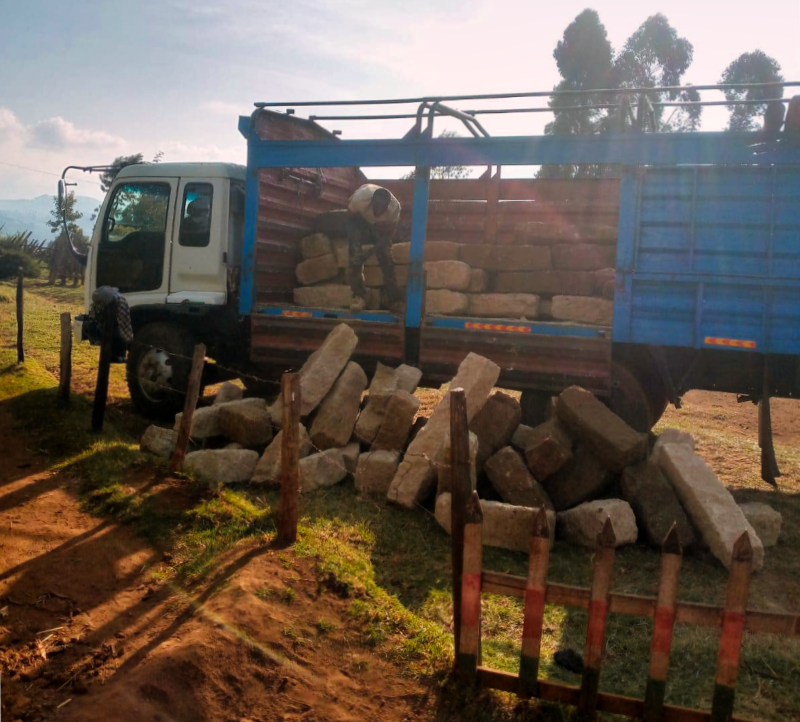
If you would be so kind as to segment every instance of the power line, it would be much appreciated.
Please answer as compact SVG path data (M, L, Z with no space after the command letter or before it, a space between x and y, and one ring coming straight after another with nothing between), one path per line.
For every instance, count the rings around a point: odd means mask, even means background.
M60 174L54 173L47 171L39 169L21 165L11 163L3 161L0 161L0 165L3 165L11 167L16 168L47 175L59 178L61 177ZM89 180L84 180L83 182L99 186L101 186L101 184L97 182Z

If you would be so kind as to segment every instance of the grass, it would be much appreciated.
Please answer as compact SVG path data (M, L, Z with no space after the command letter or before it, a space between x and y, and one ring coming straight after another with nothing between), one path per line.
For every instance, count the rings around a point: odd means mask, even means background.
M131 412L119 367L112 374L112 399L103 436L88 432L96 349L75 347L73 359L77 392L68 408L56 403L58 315L63 310L78 311L81 301L76 291L33 284L26 296L28 351L24 367L15 364L13 303L0 303L0 399L31 439L32 450L46 453L54 470L65 469L82 478L82 503L92 512L126 521L151 543L170 550L170 566L159 574L191 589L208 577L221 553L246 540L272 539L277 493L227 488L216 494L190 481L180 484L181 504L164 504L164 485L131 485L136 474L153 476L152 461L139 452L136 442L146 423ZM449 538L427 512L410 513L357 497L349 486L341 485L302 497L299 538L293 553L315 560L321 585L346 598L364 641L424 681L441 683L451 662L452 646ZM767 492L758 478L755 439L746 439L724 418L704 418L689 407L689 413L671 413L665 423L687 429L697 436L698 448L740 500L765 500L784 514L783 535L778 547L767 552L767 568L753 580L750 607L798 610L800 562L800 450L790 444L777 446L778 458L785 474L780 493ZM773 720L800 718L800 642L779 637L746 635L738 688L737 714ZM711 701L718 636L715 631L681 626L677 629L668 687L668 702L707 709ZM601 690L643 697L651 628L650 621L614 615L609 619ZM483 664L514 673L518 669L522 624L521 600L485 594L483 602ZM547 605L540 672L547 678L577 685L578 677L553 664L553 652L567 646L582 652L586 629L586 612ZM659 556L642 546L618 549L614 580L614 591L653 595L658 584ZM713 559L686 556L681 577L681 600L721 603L728 575ZM563 719L566 712L555 708L515 704L514 698L497 694L469 702L475 720ZM586 587L591 574L591 553L557 541L551 556L549 580ZM484 568L525 576L526 555L485 548ZM285 590L263 587L255 595L292 604L294 592L289 585ZM453 691L439 712L445 720L449 706L466 703ZM287 550L277 557L287 571L294 567L294 555ZM296 645L304 636L289 626L284 633ZM319 634L331 631L322 618L315 626ZM14 297L9 286L0 283L0 296Z

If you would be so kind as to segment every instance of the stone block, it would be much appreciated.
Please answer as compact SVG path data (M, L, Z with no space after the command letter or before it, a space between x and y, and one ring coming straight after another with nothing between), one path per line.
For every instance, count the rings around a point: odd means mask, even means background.
M367 445L371 445L375 439L384 421L388 399L387 397L379 396L374 398L370 397L367 402L366 406L361 411L358 417L354 430L355 437L362 444Z
M595 288L595 281L593 273L582 271L563 271L559 270L543 271L519 271L504 272L495 274L492 286L492 291L500 293L530 293L539 295L550 296L561 294L580 296L592 296Z
M371 494L386 495L396 472L400 461L400 452L380 450L363 453L359 456L355 479L355 487L362 494Z
M573 440L556 419L550 420L532 429L525 440L526 444L524 453L528 467L536 480L543 481L559 471L572 457Z
M655 464L658 464L660 452L665 444L675 443L684 445L694 452L695 444L694 438L689 432L685 432L672 428L663 430L657 437L650 456L650 461Z
M163 458L168 459L172 456L178 433L174 430L151 425L145 431L140 441L140 451L149 452Z
M613 480L614 474L610 471L586 448L578 448L573 453L572 457L559 471L545 479L542 483L551 499L556 510L563 511L598 497Z
M251 406L243 406L235 404L224 404L220 407L219 418L220 432L222 436L247 448L263 446L271 442L272 438L272 427L270 414L266 408L259 408Z
M343 461L349 475L354 476L357 467L358 459L361 453L360 444L357 442L351 442L341 449Z
M375 436L371 447L373 451L383 450L396 451L400 452L404 449L413 426L415 416L420 406L420 400L409 392L402 390L395 392L385 403L385 413L379 430Z
M568 541L592 549L596 548L597 538L609 518L616 538L615 546L619 547L636 542L638 534L635 515L629 504L625 501L617 499L605 499L584 503L572 509L557 513L558 535Z
M414 393L422 377L422 371L415 367L405 364L403 364L395 370L396 382L396 386L397 390L406 391L409 393Z
M711 551L724 566L730 568L734 545L743 532L748 533L753 551L753 568L758 571L763 566L764 550L760 539L729 492L703 460L684 444L664 444L659 455L659 465L676 492L681 503L700 535Z
M426 313L442 315L466 315L468 307L468 298L466 294L454 291L443 289L438 290L428 290L425 295L426 307L425 306Z
M486 293L482 294L468 294L468 315L474 317L480 317L504 319L533 319L537 317L539 310L539 297L533 294L511 293Z
M325 284L321 285L295 288L293 292L294 304L302 307L338 309L343 308L348 309L353 301L352 291L349 285L335 284Z
M230 382L225 382L218 391L214 399L214 405L217 405L234 401L239 400L243 398L243 389L240 387Z
M490 278L488 272L483 269L470 269L470 283L467 289L468 293L483 293L488 291Z
M248 398L204 407L196 408L192 418L192 423L190 431L190 437L197 440L221 435L220 421L220 410L228 406L241 408L248 407L259 409L266 409L266 403L263 399L253 398ZM183 413L176 413L174 431L179 431Z
M257 452L250 450L218 449L194 451L186 455L183 468L201 480L213 484L222 484L244 482L250 481L259 461L259 457Z
M340 324L334 328L319 348L311 354L299 372L302 397L301 406L301 416L306 417L316 408L327 394L347 364L358 342L356 335L350 327L345 324ZM280 428L283 422L283 403L280 396L271 408L272 422Z
M447 241L427 241L424 246L424 262L450 261L459 260L459 254L460 244ZM396 264L407 265L410 263L410 243L394 243L392 249L392 258Z
M551 313L554 320L603 326L613 326L613 312L614 306L613 301L599 298L590 298L582 296L555 295L552 300Z
M767 504L756 502L743 503L738 505L747 520L753 528L761 541L764 548L772 547L776 545L780 534L782 522L782 515Z
M339 272L335 258L332 253L303 261L298 264L296 270L296 274L298 281L301 285L312 285L335 277Z
M545 490L530 473L521 454L509 446L505 446L487 460L485 468L488 477L492 485L504 502L520 506L531 507L538 507L543 506L549 510L554 510L553 504Z
M556 245L552 247L552 254L553 268L559 270L584 271L594 271L615 266L616 250L615 246L578 243Z
M276 435L261 457L252 476L251 483L258 484L279 485L282 471L282 430ZM299 458L303 459L311 453L312 445L306 429L301 423L299 430Z
M431 415L428 421L410 444L387 495L390 502L410 509L423 502L431 495L436 478L434 463L439 462L450 426L450 391L448 390ZM474 353L469 353L459 366L458 372L449 388L463 388L466 396L468 423L472 420L485 403L500 374L500 367L493 362Z
M367 377L361 366L354 362L350 361L321 403L310 428L310 437L313 444L320 450L344 447L351 438L359 413L362 395L367 385Z
M685 552L695 546L695 536L691 525L678 499L672 486L652 459L626 468L622 476L620 485L622 498L630 504L636 516L637 522L644 541L651 546L660 549L665 538L673 523L677 524L678 537Z
M556 414L572 436L583 441L596 456L612 470L619 473L626 467L643 459L647 451L647 436L635 431L611 411L591 393L577 386L573 386L565 390L559 397L556 404Z
M510 445L520 451L524 452L528 445L533 439L533 433L534 427L529 426L521 423L514 432L510 440Z
M387 398L397 390L397 370L390 367L380 362L377 362L375 372L369 386L369 399L382 398Z
M334 252L331 241L327 235L320 233L315 233L301 239L300 244L302 257L307 260L316 257L330 255Z
M431 289L447 289L457 291L466 291L470 284L470 267L465 263L455 260L425 262L424 269L426 276L426 288Z
M451 453L450 436L448 433L444 448L441 455L441 459L437 466L438 483L437 486L437 496L443 493L452 493ZM477 470L476 459L478 451L478 438L473 432L469 432L468 437L468 442L470 469L470 488L474 491L477 487Z
M300 491L306 493L335 485L344 480L347 475L347 469L344 463L341 449L329 449L305 457L299 461Z
M612 300L614 296L616 272L612 266L594 271L595 283L595 295Z
M540 271L551 269L552 265L551 251L548 247L536 246L502 246L494 244L470 244L461 246L460 259L470 267L482 269L489 271Z
M336 260L336 264L339 269L345 269L349 268L349 242L347 238L336 238L332 240L332 251Z
M615 246L617 241L617 230L616 226L586 225L579 226L571 223L559 222L527 222L518 224L515 228L515 236L517 241L521 243L551 245L558 243L591 243Z
M537 509L513 505L500 502L480 500L483 515L482 534L483 545L527 553L530 551L530 541ZM436 520L449 534L451 530L452 498L451 493L443 493L436 500L435 514ZM556 514L550 510L546 512L552 541L556 525Z
M470 423L470 431L474 432L478 439L477 468L479 472L483 469L486 461L500 449L507 445L520 423L522 413L519 401L514 397L499 391L489 397L485 404Z

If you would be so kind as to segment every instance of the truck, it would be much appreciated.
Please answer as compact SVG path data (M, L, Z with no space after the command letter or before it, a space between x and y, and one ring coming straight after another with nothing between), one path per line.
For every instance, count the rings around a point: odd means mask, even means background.
M729 392L767 407L770 398L800 395L800 136L797 132L800 97L790 101L785 124L752 132L658 133L651 99L675 88L618 89L619 130L592 136L489 136L477 116L492 109L461 112L444 103L501 99L502 95L336 102L260 103L237 126L247 142L247 164L165 163L124 167L116 176L101 207L86 261L86 312L98 287L115 286L128 302L134 338L125 358L131 398L142 414L164 416L181 409L194 344L204 342L209 356L204 383L240 376L248 387L275 382L287 371L297 370L337 324L350 323L360 339L353 358L370 373L378 364L411 364L423 370L423 386L447 382L470 350L490 358L502 368L499 386L520 392L525 423L543 421L551 398L573 384L589 389L638 430L646 431L691 388ZM319 215L346 207L351 194L366 181L387 187L404 207L394 242L405 244L405 311L397 314L376 306L356 313L340 302L317 306L297 302L302 239L314 233ZM485 259L493 293L526 293L539 299L542 314L494 318L471 314L472 294L466 311L429 310L433 295L426 289L429 249L447 243L472 250L461 254ZM560 270L554 266L554 246L585 246L599 236L612 262L610 294L578 288L596 268ZM413 126L403 137L346 139L322 123L406 118ZM605 167L599 178L503 178L503 166ZM547 316L546 305L584 294L590 307L610 304L608 318L596 323ZM383 114L298 117L295 108L358 104L381 107ZM435 137L434 121L444 115L463 123L469 137ZM482 174L466 178L431 177L432 167L478 166ZM387 166L414 170L403 179L375 177ZM97 342L80 315L75 321L76 339ZM398 103L418 103L417 112L387 114ZM782 90L770 104L784 114Z

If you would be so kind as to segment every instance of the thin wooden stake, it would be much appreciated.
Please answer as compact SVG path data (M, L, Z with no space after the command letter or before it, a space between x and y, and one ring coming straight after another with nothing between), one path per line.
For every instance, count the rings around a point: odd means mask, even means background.
M463 555L463 564L461 578L461 605L459 619L460 628L456 627L458 642L456 649L456 669L460 679L466 684L473 685L477 682L477 672L481 656L480 644L481 628L481 584L482 562L482 531L483 515L477 492L473 491L463 511L464 526Z
M535 517L531 536L528 572L525 592L524 621L519 675L520 681L519 696L525 700L537 694L540 652L546 591L546 578L549 564L550 534L545 507L540 507Z
M746 606L748 597L753 555L748 533L744 531L734 546L724 609L711 716L712 722L728 722L732 719L742 640L744 631Z
M770 405L771 385L769 363L769 358L766 354L763 358L762 387L762 395L758 405L758 440L761 451L761 479L773 486L777 486L777 478L781 476L781 472L778 466L775 454Z
M113 344L116 331L117 317L117 301L106 304L103 314L101 342L92 417L92 430L97 432L102 431L106 406L110 369L113 353Z
M456 650L460 650L462 573L464 556L465 508L471 496L469 445L469 433L467 415L466 396L463 388L457 388L450 391L450 459L451 481L451 546L454 634L454 645ZM460 655L456 653L454 663L458 670Z
M659 588L655 613L653 635L651 642L650 659L644 706L644 722L660 722L663 718L666 683L674 627L679 578L682 561L682 550L676 524L674 522L662 545L662 553Z
M25 359L23 337L24 308L24 280L23 271L20 267L18 274L16 293L16 312L17 334L17 363L24 363Z
M170 471L174 473L180 471L183 465L188 446L193 418L199 395L204 367L206 352L205 344L197 344L195 347L188 381L183 413L173 453L170 462Z
M65 402L69 402L70 398L72 365L71 361L72 341L71 316L69 312L65 312L60 315L60 373L59 380L58 399Z
M277 538L280 543L291 544L295 542L297 537L299 482L299 433L301 398L300 375L294 374L283 374L282 382L283 420L281 458L281 489L278 510L278 529Z
M603 528L598 536L593 565L590 594L589 613L584 659L584 665L579 696L579 710L593 717L596 713L606 624L608 611L610 590L615 552L615 536L610 518L607 518Z

